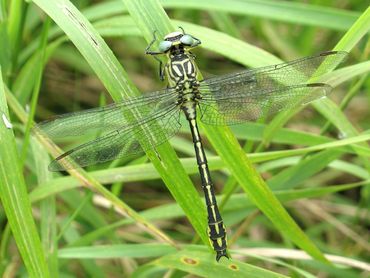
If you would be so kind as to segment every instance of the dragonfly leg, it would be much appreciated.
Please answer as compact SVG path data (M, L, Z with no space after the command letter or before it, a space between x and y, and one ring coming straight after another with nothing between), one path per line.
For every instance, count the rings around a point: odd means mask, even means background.
M184 27L178 26L178 27L182 32L184 36L186 34L183 28Z
M152 46L157 40L155 33L158 31L156 30L154 30L153 33L153 38L151 42L149 44L145 49L145 54L155 55L158 54L163 54L162 52L158 52L150 51L150 49Z
M159 60L159 72L160 80L163 81L164 81L165 77L165 73L162 61L155 56L152 56L157 59L158 62Z
M164 77L165 73L164 74L163 62L155 55L162 55L165 53L158 51L151 51L150 49L157 40L157 39L155 34L157 30L154 30L153 33L153 38L151 42L149 44L145 49L145 54L150 55L151 55L158 61L159 65L159 76L161 81L164 81Z
M193 36L192 36L195 41L196 41L192 46L192 48L197 46L201 44L201 41L197 38Z

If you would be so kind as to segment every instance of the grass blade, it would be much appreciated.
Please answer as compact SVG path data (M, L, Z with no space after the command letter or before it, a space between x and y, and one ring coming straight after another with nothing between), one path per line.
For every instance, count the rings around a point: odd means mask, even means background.
M267 278L287 277L287 276L257 267L238 261L229 261L221 263L216 262L213 257L204 248L193 246L185 249L185 250L167 255L156 260L151 264L172 269L173 268L187 272L197 276L204 277L254 277L258 278L262 277Z
M113 99L117 101L138 95L138 91L128 77L126 73L104 41L92 26L72 4L68 2L60 0L50 2L46 0L36 0L35 3L41 7L58 25L67 35L86 59L99 78L103 83ZM165 143L158 147L155 152L150 150L147 154L158 171L174 197L181 205L186 212L195 229L204 241L208 242L203 221L206 217L203 209L203 205L199 198L193 198L197 193L181 165L175 153L169 144ZM106 189L99 187L99 191L109 198L119 202L118 198L113 197ZM161 237L169 241L168 237L161 233Z
M19 163L19 159L14 136L9 117L2 77L1 66L0 69L0 111L1 115L0 126L0 136L1 140L0 147L0 198L8 220L19 251L21 255L30 277L49 277L49 273L45 261L45 257L40 240L32 214L30 200L29 200L26 186Z

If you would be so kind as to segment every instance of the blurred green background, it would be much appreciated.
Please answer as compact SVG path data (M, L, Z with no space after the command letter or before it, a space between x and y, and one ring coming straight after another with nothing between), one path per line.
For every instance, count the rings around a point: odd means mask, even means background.
M221 0L105 1L88 1L36 0L32 2L4 0L0 2L0 63L1 67L0 106L2 117L10 120L14 128L0 127L0 193L2 205L0 209L0 273L5 277L59 277L285 277L368 277L370 271L369 258L369 191L370 169L369 154L370 105L369 52L370 9L368 1L358 0L322 1ZM335 49L349 52L348 59L336 70L324 76L322 80L334 87L329 99L321 100L303 109L280 114L270 122L245 123L228 129L202 126L201 131L221 208L228 232L232 260L215 263L213 251L207 245L205 209L189 130L184 123L180 134L154 152L99 165L62 174L54 174L46 171L51 157L60 153L54 143L30 134L33 123L61 114L100 106L135 95L164 88L167 83L159 81L157 61L143 53L155 29L162 35L179 27L202 40L202 46L193 51L200 70L204 78L296 59ZM55 142L65 150L75 147L88 139L81 137ZM243 159L245 152L250 160Z

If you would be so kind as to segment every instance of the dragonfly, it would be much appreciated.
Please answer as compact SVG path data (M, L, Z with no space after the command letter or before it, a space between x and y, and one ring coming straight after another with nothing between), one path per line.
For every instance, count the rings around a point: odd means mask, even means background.
M328 84L316 82L314 80L336 67L348 53L341 51L330 51L280 64L251 69L202 80L198 79L198 71L195 61L195 55L190 51L201 44L200 40L182 30L167 34L159 43L157 52L150 49L157 40L154 32L153 39L144 52L159 60L159 75L161 80L167 79L169 85L161 90L144 94L138 97L131 98L102 107L61 115L36 125L36 129L52 138L96 134L95 138L66 152L51 162L49 170L60 171L87 166L137 154L150 150L167 141L178 132L181 126L180 116L184 115L189 124L208 215L208 226L207 231L210 242L216 254L217 262L223 257L229 258L226 236L226 229L216 201L215 191L198 127L198 121L211 125L231 125L256 120L262 117L268 117L284 110L307 104L317 99L327 96L333 88ZM160 58L161 54L168 58L164 66Z

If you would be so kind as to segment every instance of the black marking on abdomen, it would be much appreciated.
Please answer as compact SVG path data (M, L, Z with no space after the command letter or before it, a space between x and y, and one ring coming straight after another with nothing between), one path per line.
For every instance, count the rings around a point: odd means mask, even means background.
M200 173L202 183L202 187L205 197L208 215L208 234L213 248L216 252L216 258L217 262L222 256L228 257L227 253L227 249L226 230L218 208L217 202L215 196L214 188L208 167L207 161L203 147L201 141L201 139L197 125L196 119L196 115L194 115L194 118L188 118L191 130L199 173Z

